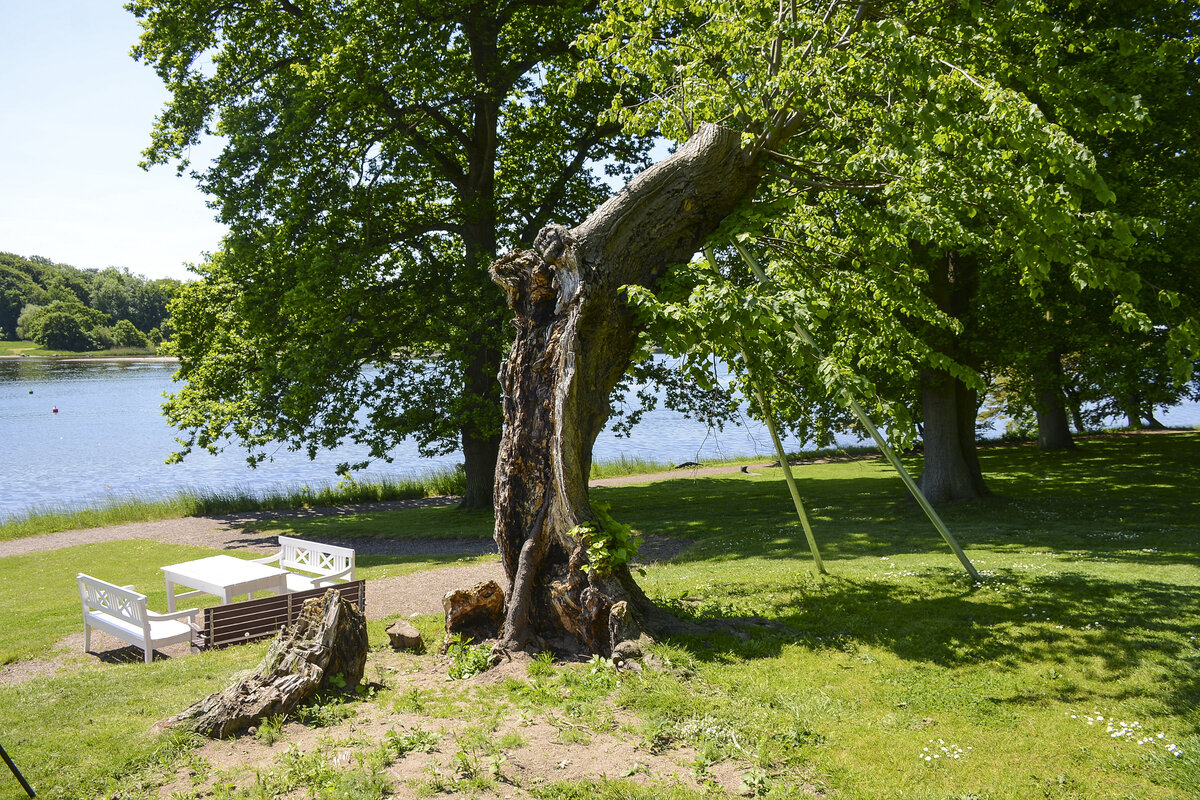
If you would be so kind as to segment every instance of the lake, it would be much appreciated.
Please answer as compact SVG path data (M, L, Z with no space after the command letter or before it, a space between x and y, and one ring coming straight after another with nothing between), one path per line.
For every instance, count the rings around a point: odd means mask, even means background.
M235 447L218 456L196 451L179 464L163 463L177 447L173 432L160 413L164 393L172 390L173 363L139 361L0 359L0 504L0 519L42 508L94 505L133 497L153 499L185 490L281 490L306 484L314 486L336 482L335 465L365 459L365 449L349 446L321 453L314 460L280 446L258 469L248 468L242 451ZM743 425L718 431L661 407L647 414L628 439L605 430L596 443L593 457L602 461L627 456L672 463L744 456L775 456L766 428L748 418ZM374 465L366 474L413 477L461 463L460 453L429 459L418 457L415 445L404 443L390 453L393 462ZM1200 406L1193 404L1166 411L1158 417L1167 425L1200 425ZM803 449L804 442L788 439L784 446L793 451ZM855 437L845 437L840 444L856 443Z
M336 483L335 465L367 458L365 448L350 446L320 453L315 461L281 446L268 460L253 470L246 465L244 452L234 447L218 456L196 451L179 464L163 463L176 448L175 433L160 414L163 395L173 389L174 364L149 361L0 359L0 500L0 519L38 508L91 505L129 497L156 498L184 490L277 490L307 484L312 486ZM614 460L623 455L674 463L774 452L764 427L747 419L748 425L717 432L676 412L660 408L648 413L629 438L619 438L607 430L596 443L595 459ZM414 444L404 443L390 453L394 462L374 464L366 474L411 477L460 464L463 456L457 453L438 458L420 458ZM800 443L788 441L788 447L799 448Z

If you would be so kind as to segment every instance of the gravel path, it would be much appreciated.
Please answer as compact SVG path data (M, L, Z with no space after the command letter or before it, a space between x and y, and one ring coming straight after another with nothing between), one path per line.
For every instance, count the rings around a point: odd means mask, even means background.
M251 523L275 519L292 519L348 515L370 511L452 505L459 501L457 497L436 497L335 507L277 511L249 512L201 517L191 517L60 532L0 542L0 557L45 551L83 544L126 539L150 539L167 543L192 544L223 550L238 550L267 554L276 548L275 534L246 530ZM362 555L478 555L494 550L491 540L467 539L441 539L401 540L358 539L350 544ZM625 476L593 480L590 485L594 487L612 487L688 477L695 478L746 471L738 467L701 467L658 474Z

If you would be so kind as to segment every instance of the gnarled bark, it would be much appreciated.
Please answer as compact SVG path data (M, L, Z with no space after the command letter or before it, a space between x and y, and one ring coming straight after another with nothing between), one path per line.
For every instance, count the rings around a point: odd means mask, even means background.
M533 250L517 251L493 263L492 278L505 289L516 318L517 337L500 374L505 422L495 483L496 521L495 536L507 578L507 609L499 647L516 650L530 644L609 655L617 645L665 623L622 565L606 573L588 563L587 547L576 526L595 520L586 491L593 444L609 416L608 395L629 364L636 342L635 322L619 290L626 285L652 286L671 264L688 260L734 208L754 190L759 174L734 131L706 124L674 155L646 170L578 227L548 226L538 234Z
M254 673L203 699L166 722L167 726L181 724L205 736L220 739L238 733L270 716L289 713L311 697L335 684L340 688L354 688L363 678L368 650L365 617L356 606L331 589L321 598L308 599L295 623L280 631Z

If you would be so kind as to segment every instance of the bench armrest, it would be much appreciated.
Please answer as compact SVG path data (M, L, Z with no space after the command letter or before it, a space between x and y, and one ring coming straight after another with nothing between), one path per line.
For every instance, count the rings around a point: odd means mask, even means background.
M282 556L282 550L270 556L257 559L251 559L251 563L260 563L264 564L269 563L279 562Z
M152 620L165 620L189 618L195 618L199 612L199 608L192 608L179 611L167 613L159 613L151 611L147 611L147 617Z
M314 587L319 588L325 583L336 583L350 580L354 571L354 567L352 566L339 572L320 575L312 579Z

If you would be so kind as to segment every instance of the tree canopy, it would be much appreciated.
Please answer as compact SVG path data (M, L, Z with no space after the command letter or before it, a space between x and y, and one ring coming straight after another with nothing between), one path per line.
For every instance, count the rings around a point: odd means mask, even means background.
M701 262L678 272L675 291L634 297L657 320L652 339L670 342L682 353L715 341L721 356L736 365L747 342L778 381L772 407L809 439L829 429L840 387L853 384L903 445L930 420L911 388L937 374L975 393L985 389L979 370L994 369L1006 333L1008 354L1018 353L1030 329L1004 324L1004 306L1044 307L1048 292L1088 290L1106 335L1164 325L1163 354L1186 375L1198 342L1182 262L1163 267L1149 236L1168 217L1184 221L1154 188L1163 170L1185 183L1196 168L1188 132L1178 127L1176 108L1192 105L1196 65L1188 4L1163 0L1151 14L1142 4L944 4L924 9L908 4L831 4L815 13L786 3L732 7L707 3L654 5L647 25L623 3L596 39L604 63L652 76L658 100L625 112L633 124L653 125L656 115L681 136L700 118L719 119L759 135L792 124L798 132L768 153L764 190L725 226L724 237L748 237L770 255L773 287L766 298L737 262L720 274ZM821 341L821 359L786 335L787 319L801 321ZM963 417L973 447L975 400ZM979 287L1007 285L1006 295L978 296ZM1130 164L1155 164L1143 178Z
M774 406L804 411L849 385L890 415L893 436L904 442L915 427L898 393L928 373L979 387L972 354L956 340L979 280L993 270L1011 275L1031 301L1061 281L1106 293L1110 316L1131 330L1152 325L1129 254L1135 229L1073 125L1100 133L1137 128L1144 116L1137 96L1097 81L1098 72L1074 63L1070 52L1081 41L1120 42L1122 33L1042 3L839 3L820 4L614 0L584 41L594 55L583 76L607 74L632 93L615 104L622 119L640 133L658 129L687 142L574 227L547 226L529 250L510 254L492 267L517 316L519 333L504 371L506 422L497 481L497 538L510 587L501 648L554 640L597 653L618 652L644 631L669 629L615 553L628 552L618 529L589 507L586 486L592 445L609 412L605 398L641 345L662 340L683 354L717 354L738 367L743 351L770 367ZM770 256L765 289L719 259L675 272L675 294L658 294L667 267L688 260L702 245L744 240ZM1197 345L1186 324L1167 332L1185 350ZM647 315L634 320L619 300L621 290ZM822 355L816 355L795 325L815 332ZM648 319L651 337L637 338Z
M611 105L612 91L603 80L571 82L578 55L571 43L595 16L594 4L582 2L383 2L371 0L231 4L177 0L139 0L128 5L144 29L134 55L157 70L170 94L146 151L147 163L172 162L187 170L189 147L209 135L222 147L214 162L193 173L229 228L228 237L175 306L182 386L166 405L169 420L184 431L184 447L219 448L228 436L240 441L255 461L272 441L312 450L350 439L367 446L373 458L385 458L396 441L412 435L424 453L465 452L468 505L489 505L500 425L500 399L495 378L507 339L502 299L487 279L487 266L500 252L529 241L546 222L576 217L608 193L592 166L604 162L615 174L638 162L644 144L598 116Z

